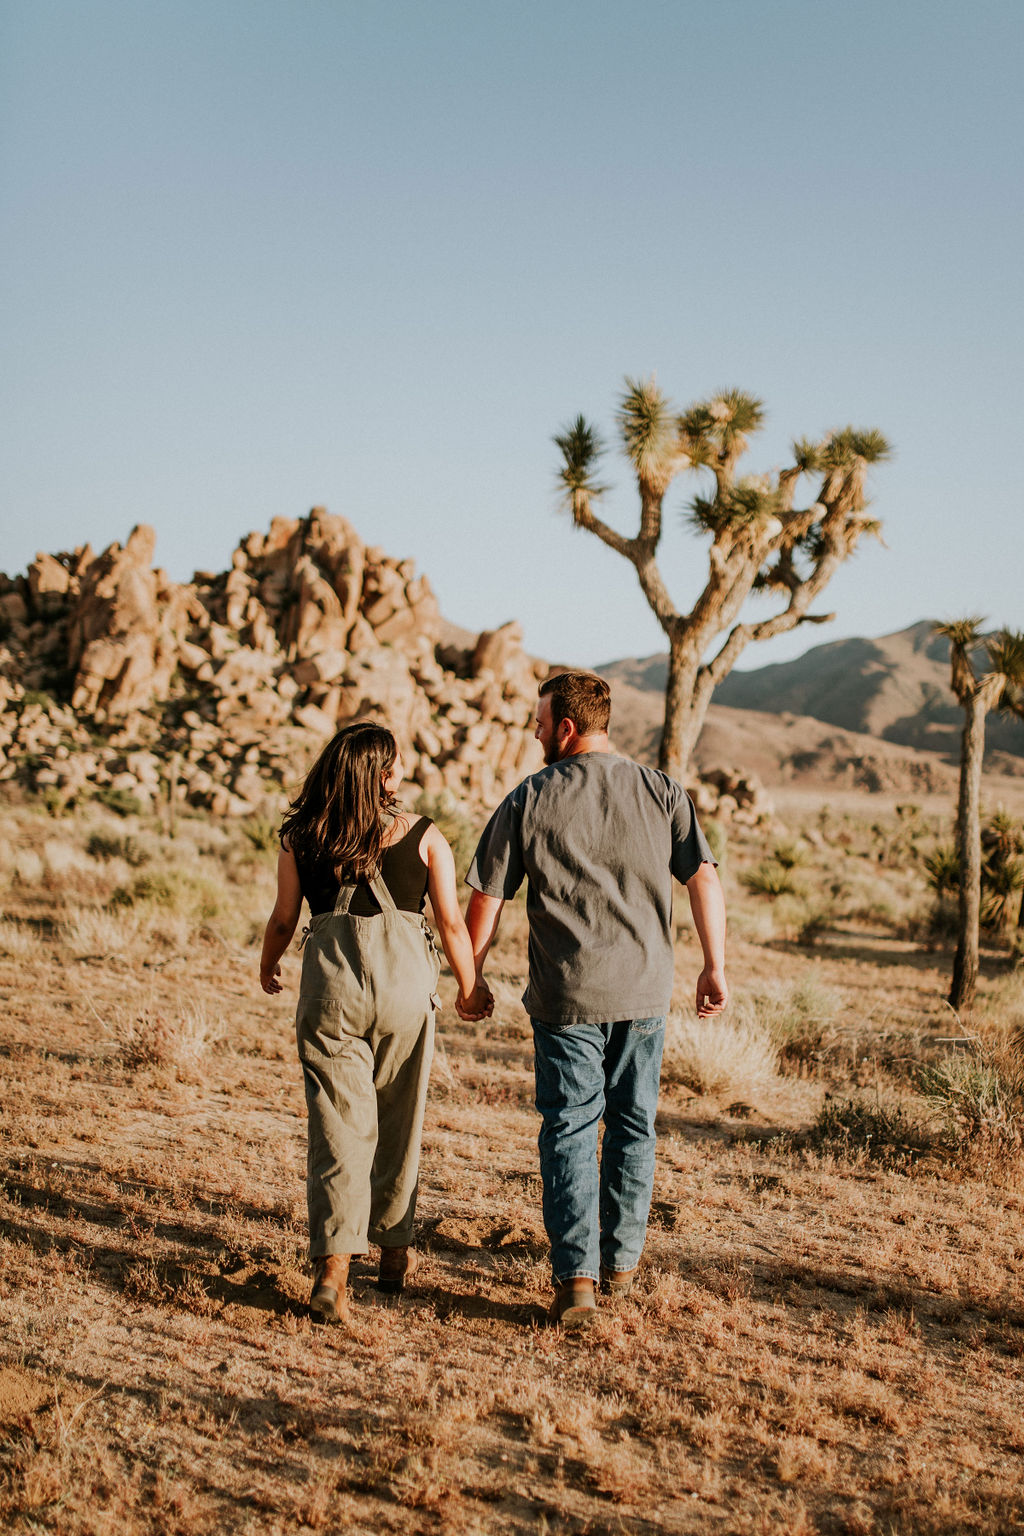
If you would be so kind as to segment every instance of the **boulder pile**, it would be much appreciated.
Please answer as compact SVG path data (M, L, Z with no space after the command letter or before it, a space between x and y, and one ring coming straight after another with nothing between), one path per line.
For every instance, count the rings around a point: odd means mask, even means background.
M177 584L153 564L155 533L143 525L98 555L87 545L70 553L38 555L24 576L0 576L0 780L14 780L67 804L90 793L147 806L181 800L226 816L279 813L322 743L345 721L369 714L388 722L399 739L411 783L430 795L449 790L463 802L485 810L542 761L531 731L538 682L549 669L523 653L521 628L516 623L453 642L426 577L361 540L347 520L317 507L304 519L275 518L266 534L252 533L240 542L227 572L197 573L190 584Z

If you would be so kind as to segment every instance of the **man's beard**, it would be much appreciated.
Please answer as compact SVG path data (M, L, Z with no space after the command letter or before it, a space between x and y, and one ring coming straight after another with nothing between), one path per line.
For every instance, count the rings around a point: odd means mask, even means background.
M553 734L544 750L544 761L546 766L550 766L562 760L563 754L559 747L556 737Z

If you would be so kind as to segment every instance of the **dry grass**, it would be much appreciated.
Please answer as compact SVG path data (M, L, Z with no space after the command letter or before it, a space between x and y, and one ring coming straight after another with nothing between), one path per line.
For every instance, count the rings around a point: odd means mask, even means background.
M542 1326L549 1276L540 1210L530 1030L521 1010L526 924L519 902L506 909L490 969L498 1001L494 1019L466 1027L447 1009L427 1117L420 1206L423 1264L406 1296L389 1302L373 1290L371 1262L355 1261L352 1331L313 1329L305 1313L304 1110L290 1024L298 962L287 956L282 999L259 993L252 930L270 905L273 859L235 829L185 821L173 846L155 825L88 812L61 819L59 841L79 856L45 858L55 823L16 808L5 813L0 967L5 1091L0 1099L0 1529L65 1536L280 1536L301 1531L375 1533L774 1533L1003 1533L1024 1527L1024 1257L1020 1161L964 1158L920 1091L915 1069L945 1061L956 1026L941 1000L950 962L873 919L842 919L817 937L812 956L777 923L779 905L738 886L743 869L765 856L759 842L730 837L735 1020L768 1054L798 1037L805 1056L741 1089L735 1047L722 1097L686 1089L668 1067L659 1119L659 1157L646 1257L630 1301L604 1307L589 1337L565 1337ZM999 1050L1012 1038L1024 988L988 957L975 1032ZM875 863L879 901L892 883L894 912L914 887L875 858L876 835L836 816L846 860ZM682 1018L698 954L684 924L679 941L676 1015ZM799 869L812 898L825 894L823 872L809 854ZM921 1132L920 1146L900 1147L908 1126ZM173 881L186 866L205 888Z
M755 1094L776 1076L779 1051L768 1027L760 1021L751 1003L733 1005L724 1015L703 1019L687 1013L673 1012L666 1021L664 1073L667 1080L679 1082L701 1095L738 1098Z

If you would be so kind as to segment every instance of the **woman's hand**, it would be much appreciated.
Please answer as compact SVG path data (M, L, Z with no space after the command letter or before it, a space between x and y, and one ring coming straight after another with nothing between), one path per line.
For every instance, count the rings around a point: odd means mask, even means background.
M282 847L278 860L278 886L276 902L265 931L260 966L260 985L265 992L271 995L282 992L282 986L278 978L281 973L280 960L291 941L297 924L302 902L301 886L294 854L286 847Z
M281 972L281 967L279 963L270 972L260 969L260 985L265 992L271 995L280 993L283 989L279 979Z

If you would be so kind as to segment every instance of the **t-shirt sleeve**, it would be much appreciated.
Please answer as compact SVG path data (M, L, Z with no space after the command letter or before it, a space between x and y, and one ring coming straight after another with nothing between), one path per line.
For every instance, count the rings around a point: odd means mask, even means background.
M688 794L680 788L672 817L672 839L671 870L676 879L684 884L692 877L703 862L717 863L698 822L694 806Z
M525 874L522 848L521 825L521 810L510 794L495 810L483 832L466 878L466 883L483 894L508 900L513 897L521 884Z

